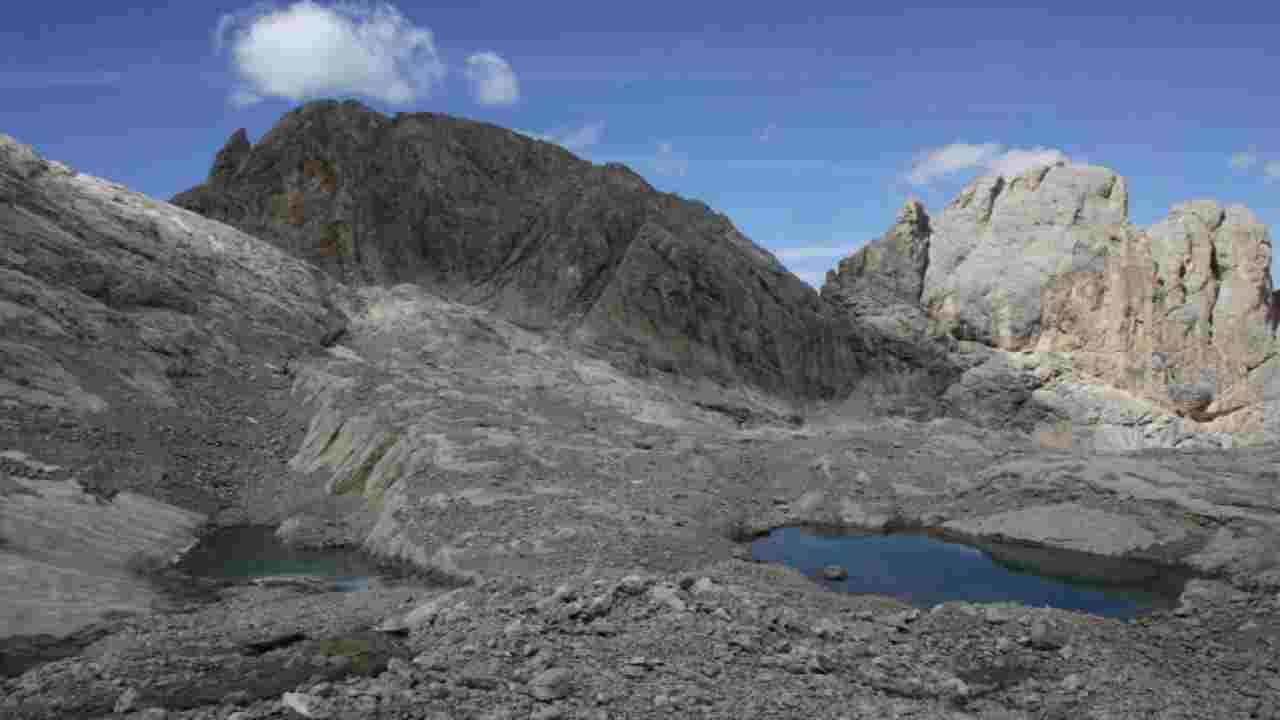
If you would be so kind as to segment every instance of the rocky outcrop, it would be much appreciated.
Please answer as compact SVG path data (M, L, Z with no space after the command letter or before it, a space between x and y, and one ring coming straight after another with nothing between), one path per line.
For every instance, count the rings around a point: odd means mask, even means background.
M1097 270L1113 248L1127 240L1127 190L1124 180L1104 167L1056 165L1031 170L1016 178L986 177L968 186L934 222L922 300L931 315L957 336L1004 349L1021 349L1034 343L1041 326L1041 292L1047 279L1070 272Z
M870 375L913 367L919 358L892 358L894 344L829 313L815 293L719 214L702 204L657 191L621 164L591 165L559 147L493 126L427 112L386 117L355 102L308 103L287 115L244 156L240 139L229 141L207 183L177 196L173 202L261 237L349 282L383 284L414 283L456 300L490 309L525 327L558 331L643 373L654 369L713 379L725 385L747 384L790 397L838 397Z
M913 202L908 204L889 233L843 261L829 276L822 295L829 303L888 332L937 347L940 335L962 342L949 345L953 362L967 369L943 396L954 412L985 422L1031 427L1064 424L1103 447L1121 449L1205 441L1218 444L1274 436L1266 397L1277 395L1275 324L1280 315L1270 283L1271 242L1266 228L1246 208L1199 200L1174 207L1166 219L1145 230L1128 223L1126 181L1105 168L1059 164L1030 171L1016 178L987 177L973 183L931 224Z
M822 298L841 314L854 317L873 326L886 335L925 345L938 336L930 331L930 322L920 302L928 261L930 230L930 220L924 207L919 201L910 200L900 210L894 226L883 236L868 244L840 262L836 268L828 272L821 293Z
M1269 311L1271 246L1267 229L1243 206L1224 207L1208 200L1175 206L1168 217L1112 251L1097 270L1062 274L1047 281L1043 296L1043 327L1035 349L1070 354L1075 372L1140 396L1216 429L1239 432L1260 431L1262 388L1249 375L1277 352L1266 318Z

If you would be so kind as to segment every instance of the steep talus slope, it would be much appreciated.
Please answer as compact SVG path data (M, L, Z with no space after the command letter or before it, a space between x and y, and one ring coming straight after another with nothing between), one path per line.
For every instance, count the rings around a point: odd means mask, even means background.
M1277 437L1276 408L1265 399L1277 394L1279 351L1268 318L1274 314L1270 273L1271 244L1267 229L1246 208L1201 200L1173 207L1168 217L1145 231L1127 220L1128 190L1124 179L1104 167L1057 165L1033 169L1016 178L986 177L973 182L934 220L917 204L909 202L892 231L841 262L823 287L823 298L851 314L925 344L949 349L955 362L969 369L944 396L953 408L978 420L1043 430L1051 443L1086 441L1105 448L1256 442Z
M237 132L218 155L207 183L175 197L174 202L267 240L351 283L416 283L455 300L486 307L526 327L558 330L640 372L654 369L713 379L727 385L749 384L791 398L839 397L871 375L946 372L923 354L879 338L878 333L831 315L816 294L720 215L701 204L658 192L621 164L591 165L559 147L490 125L429 113L384 116L354 102L315 102L289 113L253 147Z
M270 372L265 366L337 338L347 323L329 299L332 283L319 272L234 229L48 161L7 136L0 136L0 459L0 634L71 629L106 611L143 611L153 598L130 568L168 557L189 542L202 516L238 500L239 486L282 464L274 455L275 412L262 388L244 389Z

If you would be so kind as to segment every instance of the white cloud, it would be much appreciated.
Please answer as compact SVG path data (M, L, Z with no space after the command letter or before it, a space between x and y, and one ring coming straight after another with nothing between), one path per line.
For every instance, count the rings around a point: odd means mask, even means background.
M781 260L788 261L811 259L820 259L847 256L856 250L858 246L801 246L803 247L771 248L772 252Z
M1268 161L1263 167L1263 174L1267 182L1273 182L1280 181L1280 161Z
M311 0L300 0L280 9L264 5L221 17L214 33L214 47L220 52L226 51L243 84L228 98L234 105L254 98L279 97L295 100L338 95L357 95L394 104L407 104L427 95L442 81L446 71L435 46L432 32L407 20L394 5L358 5L351 3L320 4Z
M923 186L964 171L977 169L989 173L1012 177L1035 167L1070 161L1067 155L1058 149L1039 147L1026 149L1012 148L1007 149L999 143L987 143L979 145L963 143L955 143L924 152L918 155L910 170L906 174L906 180L913 185Z
M818 270L820 271L793 271L793 274L812 287L819 290L825 282L825 277L826 271Z
M569 150L584 150L598 144L604 135L605 124L602 120L597 122L589 123L579 128L563 133L557 141Z
M1232 169L1243 171L1250 170L1260 162L1260 159L1256 153L1251 152L1238 152L1233 154L1230 159L1230 165Z
M658 143L658 151L656 156L653 160L653 167L659 174L675 176L683 176L687 173L689 166L688 156L675 150L671 142L664 141Z
M228 101L234 108L244 108L261 102L263 98L252 91L242 88L237 88L232 91L228 97Z
M602 120L585 124L579 128L555 130L545 133L521 130L516 131L529 137L544 141L558 144L572 151L582 151L599 144L604 134L605 124Z
M1008 177L1015 177L1031 169L1070 161L1065 153L1057 149L1039 147L1031 149L1010 149L992 160L987 168L993 173Z
M465 73L471 84L473 98L482 105L510 105L519 101L520 93L518 80L510 64L496 53L487 51L473 54L468 58Z

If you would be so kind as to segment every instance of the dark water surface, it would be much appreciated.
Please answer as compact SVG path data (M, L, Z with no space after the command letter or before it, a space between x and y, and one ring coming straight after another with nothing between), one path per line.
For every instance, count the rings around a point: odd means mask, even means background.
M781 528L752 543L753 559L790 566L835 591L889 595L924 609L948 601L985 602L1011 601L1035 607L1048 606L1125 620L1155 610L1173 609L1189 575L1172 568L1069 551L985 541L968 544L923 533L853 534L798 527ZM823 567L836 564L849 571L846 580L828 580L822 576Z
M310 549L290 547L280 542L274 534L274 528L267 526L236 526L218 528L203 536L195 547L182 556L176 566L178 570L193 576L236 580L275 576L312 576L332 579L334 591L368 590L370 578L380 575L380 569L372 558L353 548Z

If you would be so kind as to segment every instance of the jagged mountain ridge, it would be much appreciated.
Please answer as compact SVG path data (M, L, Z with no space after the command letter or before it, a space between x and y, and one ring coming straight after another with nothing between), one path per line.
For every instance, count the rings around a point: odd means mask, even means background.
M1108 168L1059 164L1032 169L1015 178L987 177L976 179L934 219L915 201L907 203L893 230L844 260L828 275L821 294L848 314L875 320L884 328L886 308L917 342L963 343L999 352L980 356L958 387L1003 385L1018 390L1000 393L1004 410L1040 408L1038 421L1054 415L1081 424L1153 425L1153 412L1183 416L1177 422L1192 430L1258 440L1275 431L1275 413L1264 400L1277 386L1277 349L1269 318L1275 314L1270 274L1271 242L1266 227L1246 208L1203 200L1176 205L1165 219L1144 230L1129 222L1127 182ZM1121 446L1170 441L1162 431L1141 441L1129 437ZM1080 396L1105 394L1110 387L1123 395L1083 402Z
M725 385L747 384L791 398L839 398L870 376L947 373L926 353L831 313L816 293L707 205L656 191L631 170L617 164L593 165L559 147L491 125L430 113L401 114L390 119L354 101L309 103L287 114L254 146L238 131L218 154L207 183L176 196L172 202L267 240L353 284L414 282L457 301L484 306L527 328L555 329L642 372L652 367L710 379ZM924 393L936 395L945 382L930 382Z

